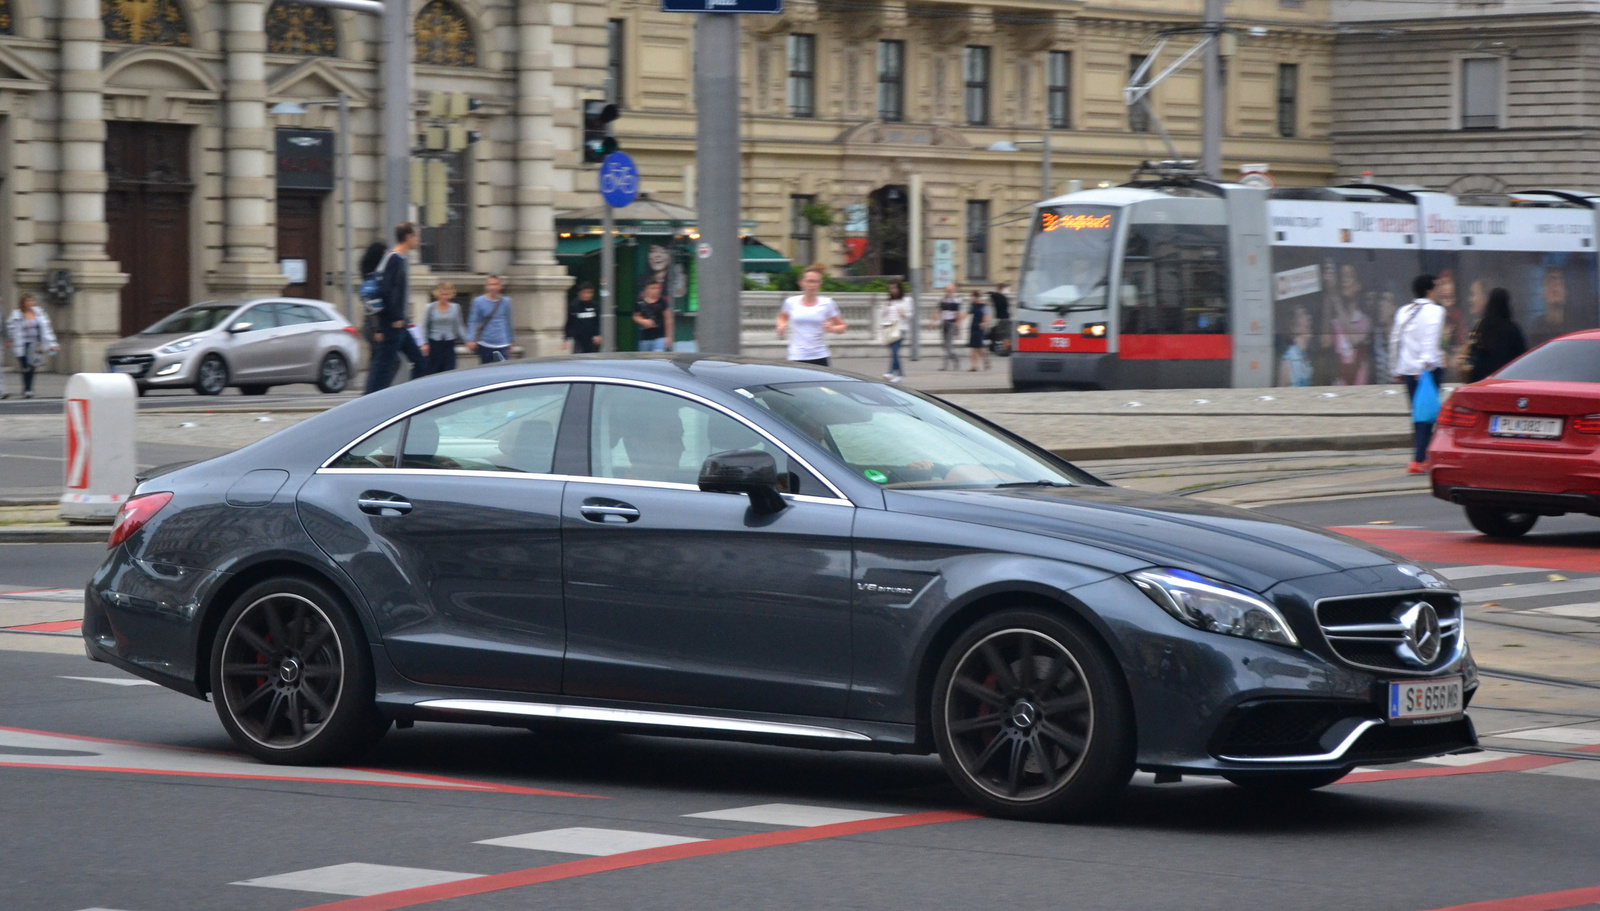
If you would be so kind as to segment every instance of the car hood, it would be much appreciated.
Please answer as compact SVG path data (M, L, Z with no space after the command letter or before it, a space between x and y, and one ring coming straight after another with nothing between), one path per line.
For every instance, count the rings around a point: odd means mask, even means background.
M1054 537L1121 554L1159 566L1185 569L1258 592L1287 580L1357 568L1406 563L1404 559L1368 544L1311 527L1239 509L1196 500L1109 487L1088 486L1064 488L1026 488L999 490L885 490L889 509Z
M109 346L106 350L106 355L118 355L148 353L153 352L160 347L178 340L190 337L197 333L187 332L183 333L140 334L122 339Z

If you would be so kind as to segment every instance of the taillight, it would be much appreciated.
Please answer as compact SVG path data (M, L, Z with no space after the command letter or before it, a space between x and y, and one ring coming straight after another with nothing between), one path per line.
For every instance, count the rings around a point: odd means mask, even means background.
M343 327L342 326L342 330L349 334L354 335L359 335L358 330L353 326L347 325Z
M1438 424L1445 427L1466 428L1476 426L1481 416L1479 412L1463 406L1447 403L1440 411L1438 418Z
M159 492L132 497L124 503L118 513L108 541L108 548L113 548L124 541L145 524L173 498L172 492Z
M1572 429L1581 434L1600 435L1600 414L1590 414L1575 418L1571 422Z

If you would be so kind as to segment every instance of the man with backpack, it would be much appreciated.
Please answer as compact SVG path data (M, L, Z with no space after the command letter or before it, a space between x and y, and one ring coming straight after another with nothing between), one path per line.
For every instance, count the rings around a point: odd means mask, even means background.
M372 343L372 360L369 370L366 393L376 392L390 385L398 369L399 356L403 353L413 363L413 378L419 374L422 354L408 328L408 256L418 243L418 233L414 224L404 221L395 228L395 246L383 258L375 271L376 278ZM371 286L364 281L364 290Z
M498 275L489 275L485 282L485 293L473 299L468 321L468 349L475 347L479 355L481 365L508 360L513 338L510 298L503 296L503 281Z

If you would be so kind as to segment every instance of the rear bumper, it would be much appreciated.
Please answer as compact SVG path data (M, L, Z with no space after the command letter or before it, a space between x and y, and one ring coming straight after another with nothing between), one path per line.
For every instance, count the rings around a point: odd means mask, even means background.
M1487 505L1546 515L1573 513L1600 515L1600 461L1592 453L1525 449L1491 449L1459 446L1447 431L1436 435L1429 451L1433 496L1462 505Z
M1600 515L1600 496L1576 493L1558 493L1442 485L1434 482L1433 496L1461 505L1479 505L1499 507L1510 510L1548 516L1555 516L1573 513Z

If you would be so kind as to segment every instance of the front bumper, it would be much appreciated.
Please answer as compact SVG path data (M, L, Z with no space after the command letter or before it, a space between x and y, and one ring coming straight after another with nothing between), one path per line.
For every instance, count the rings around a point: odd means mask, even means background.
M188 386L194 382L194 366L197 360L190 351L167 355L150 352L130 354L107 354L107 372L124 373L133 377L141 388L158 388Z

